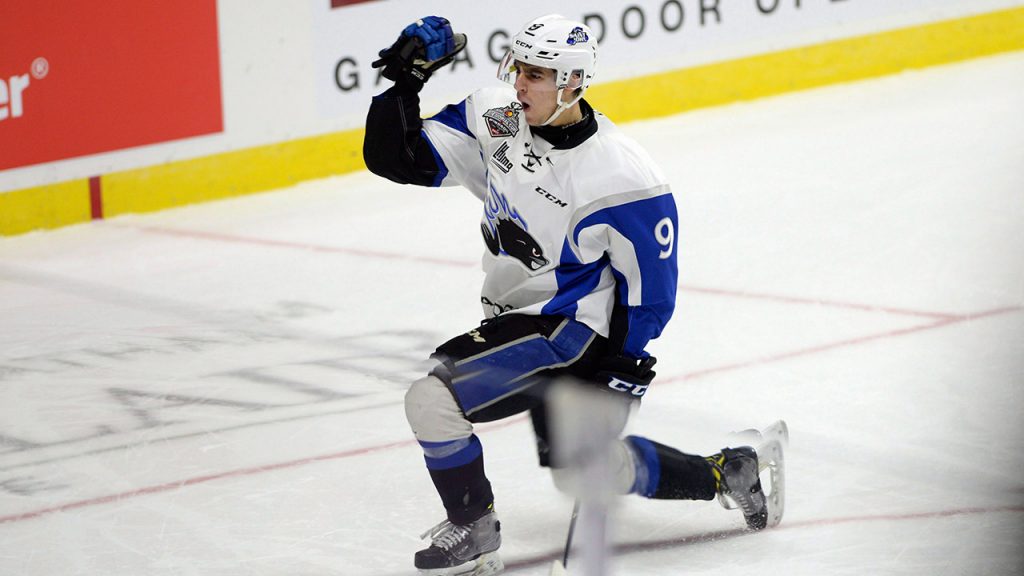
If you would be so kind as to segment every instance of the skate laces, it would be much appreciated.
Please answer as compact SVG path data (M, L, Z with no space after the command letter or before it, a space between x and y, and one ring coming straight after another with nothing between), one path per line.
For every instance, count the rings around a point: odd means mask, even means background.
M446 519L441 522L420 535L421 539L431 538L432 545L444 550L451 550L463 541L470 535L471 531L470 527L453 524L450 520Z

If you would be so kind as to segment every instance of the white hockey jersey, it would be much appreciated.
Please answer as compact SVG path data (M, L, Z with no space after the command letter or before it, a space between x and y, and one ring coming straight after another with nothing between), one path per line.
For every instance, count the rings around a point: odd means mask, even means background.
M481 228L487 248L483 256L484 282L481 299L487 317L514 310L518 313L563 315L578 320L608 338L614 307L618 304L625 319L616 323L624 354L636 358L646 356L646 343L659 335L674 310L677 283L676 245L677 211L665 177L641 147L619 131L611 121L597 113L598 131L574 148L560 149L532 134L513 90L498 86L477 91L457 105L451 105L423 123L423 130L441 169L434 186L463 185L484 202Z

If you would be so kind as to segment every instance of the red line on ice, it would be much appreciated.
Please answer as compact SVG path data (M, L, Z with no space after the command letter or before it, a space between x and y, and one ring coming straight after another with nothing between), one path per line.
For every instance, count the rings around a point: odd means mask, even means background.
M10 523L27 520L54 513L125 500L136 497L174 490L184 487L230 478L250 476L272 471L303 466L313 463L347 458L377 452L416 445L416 439L410 439L329 454L207 475L142 488L126 492L83 500L32 511L0 517L0 524ZM481 427L482 431L508 427L521 421L524 417L519 417Z
M777 362L797 357L815 354L831 350L853 346L869 342L907 335L930 330L968 321L1019 311L1022 307L1005 307L979 313L947 318L931 323L883 332L819 345L770 356L750 360L727 365L709 368L662 379L657 382L661 384L695 379L713 374Z
M353 256L394 260L406 260L462 268L471 268L477 266L477 262L400 254L362 249L324 246L320 245L237 236L226 234L151 226L130 226L140 231L155 234L185 237L211 241L295 249L313 252L343 254ZM783 303L847 309L898 315L944 319L959 319L964 316L952 314L820 299L797 297L774 294L732 290L686 285L680 285L680 289L691 292L745 299L763 300Z
M312 252L342 254L353 256L366 257L391 260L406 260L462 268L471 268L479 264L473 262L392 253L354 248L336 247L278 240L243 237L217 233L185 230L147 226L133 226L133 228L150 233L229 243L246 244L270 247L294 249Z
M416 440L407 440L375 446L273 464L230 471L147 487L117 494L88 499L23 513L0 517L0 524L22 521L54 513L119 501L146 495L174 490L184 487L227 478L248 476L266 472L300 466L312 463L360 455L414 444Z
M738 298L761 300L792 304L797 304L858 310L870 312L878 312L895 315L915 316L942 319L956 319L960 316L950 314L862 304L830 300L789 296L745 291L727 290L689 285L679 285L685 291Z

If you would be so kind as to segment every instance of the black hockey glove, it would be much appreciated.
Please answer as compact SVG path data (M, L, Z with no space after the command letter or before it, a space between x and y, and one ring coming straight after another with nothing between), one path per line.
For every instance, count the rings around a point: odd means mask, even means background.
M637 360L621 355L603 358L599 361L596 376L600 382L606 383L608 389L629 395L634 399L640 399L646 392L656 373L653 368L657 361L653 356Z
M447 19L435 16L427 16L406 27L395 42L388 48L379 52L379 59L372 63L373 68L383 68L382 75L387 78L418 92L434 71L451 62L454 58L466 45L466 35L453 32Z

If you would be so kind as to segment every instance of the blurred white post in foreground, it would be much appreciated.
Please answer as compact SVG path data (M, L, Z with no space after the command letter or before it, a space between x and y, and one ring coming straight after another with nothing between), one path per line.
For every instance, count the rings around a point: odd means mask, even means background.
M575 539L582 552L580 559L581 570L574 569L573 573L582 576L607 576L610 553L607 530L609 521L611 503L616 494L610 460L611 447L618 439L629 415L629 405L612 394L596 390L593 385L583 385L568 380L557 382L547 397L549 426L552 431L552 460L555 467L568 469L571 476L571 485L580 502ZM555 561L551 574L566 574L566 567Z

